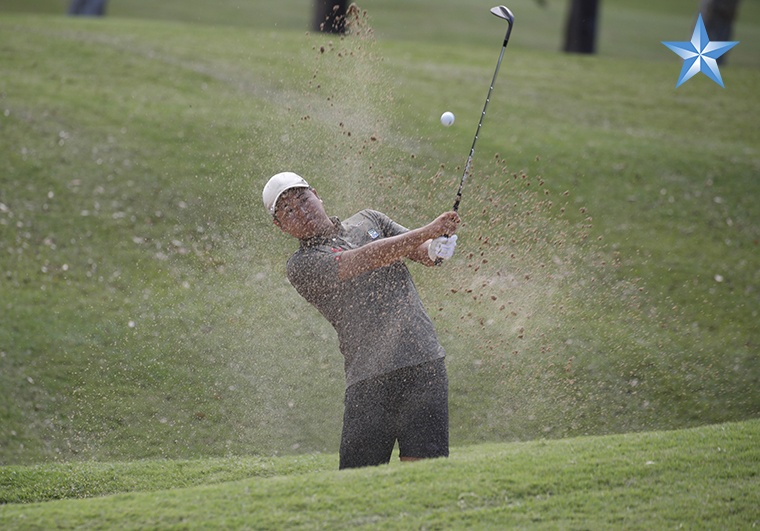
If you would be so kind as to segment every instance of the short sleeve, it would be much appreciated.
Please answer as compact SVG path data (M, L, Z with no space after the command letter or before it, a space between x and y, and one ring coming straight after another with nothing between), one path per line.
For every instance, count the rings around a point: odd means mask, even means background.
M338 261L341 250L337 249L333 251L324 247L314 247L306 249L301 249L292 256L288 261L286 269L287 278L297 291L308 301L313 302L321 298L324 294L334 292L339 288L338 273Z
M367 215L373 218L374 222L380 227L384 237L389 237L394 236L408 232L407 228L397 223L386 215L380 212L372 210L365 210Z

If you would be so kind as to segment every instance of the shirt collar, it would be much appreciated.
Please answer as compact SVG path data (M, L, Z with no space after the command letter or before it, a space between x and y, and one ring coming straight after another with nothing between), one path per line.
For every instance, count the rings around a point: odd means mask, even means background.
M315 236L301 240L301 247L303 248L329 244L338 238L342 239L345 234L345 230L339 218L331 215L330 219L333 223L336 229L335 233L329 236Z

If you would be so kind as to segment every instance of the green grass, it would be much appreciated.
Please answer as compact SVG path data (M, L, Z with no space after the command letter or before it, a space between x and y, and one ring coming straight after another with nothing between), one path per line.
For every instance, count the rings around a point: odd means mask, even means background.
M8 297L2 308L3 418L5 463L74 458L185 457L327 451L336 447L340 421L342 377L333 331L284 281L283 265L294 244L270 226L259 206L259 190L266 176L288 166L309 176L339 216L370 204L411 225L424 222L450 202L494 61L493 46L367 40L363 35L344 40L294 33L109 18L102 20L16 16L3 19L2 133L3 281ZM672 78L679 68L667 62L567 56L517 47L506 58L464 201L461 254L444 271L414 270L448 353L452 374L452 440L457 444L671 428L751 418L758 415L758 208L756 203L759 133L754 121L758 70L744 67L726 68L724 91L702 76L676 90ZM456 127L443 129L436 122L444 107L460 117Z
M752 421L680 431L475 446L456 450L450 459L341 472L331 470L331 461L318 456L296 458L256 459L252 458L191 461L167 461L10 467L0 469L0 494L8 504L0 506L0 522L6 528L42 529L53 528L139 528L188 529L214 527L257 529L331 529L354 528L381 529L487 529L520 528L543 529L661 529L677 527L715 529L747 529L758 525L758 475L760 422Z
M308 3L284 11L277 2L222 3L210 14L205 3L114 2L103 20L64 18L60 3L3 3L0 30L0 463L9 502L175 488L162 503L193 513L192 498L216 492L212 483L276 474L272 482L244 488L295 490L315 474L319 485L336 483L335 501L292 499L266 517L284 523L289 508L341 504L341 496L370 497L345 475L334 475L342 411L343 367L332 328L284 280L284 263L296 244L274 229L260 204L260 189L269 175L287 168L303 173L319 190L331 213L344 217L363 207L378 208L408 226L424 223L451 204L497 57L502 25L473 4L437 3L420 2L369 3L356 35L349 40L308 34ZM546 11L526 0L511 5L518 19L489 107L461 211L464 220L458 254L444 269L411 268L448 355L451 386L451 440L459 455L485 460L472 468L456 460L367 472L374 481L414 481L417 473L480 477L492 453L515 453L533 466L544 445L566 449L587 435L628 434L589 445L627 443L644 453L655 435L632 434L758 419L760 415L760 205L760 129L756 124L760 19L757 3L743 2L731 64L722 68L725 90L700 74L675 90L680 63L659 41L689 37L694 15L669 5L604 1L600 56L567 56L556 52L565 3L551 1ZM589 496L589 521L626 527L641 508L668 515L641 528L675 525L677 510L649 493L644 501L612 506ZM508 509L485 471L479 484L448 495L455 513L475 501L485 526ZM516 525L528 525L543 512L556 468L547 470L538 491L522 491L537 480L514 475ZM468 527L471 516L440 512L421 495L408 511L413 527ZM389 500L363 514L326 510L323 522L405 524ZM585 527L569 519L587 484L571 484L547 526ZM652 493L663 493L673 479L680 500L700 499L673 470L658 471ZM716 501L705 514L752 525L744 511ZM117 511L154 514L149 495L133 493ZM673 434L675 448L718 428ZM445 109L457 115L455 126L443 129L437 119ZM135 527L173 524L135 519ZM533 440L497 448L478 445ZM685 522L701 522L697 508Z
M597 52L603 56L673 61L675 56L660 44L664 40L689 40L698 10L697 3L617 0L606 0L600 7ZM482 15L492 4L443 0L432 3L428 0L365 0L356 4L368 12L375 35L384 40L454 44L458 46L493 45L493 36L481 26ZM181 21L199 25L232 26L272 31L303 31L310 28L313 14L311 0L290 0L286 6L276 0L258 0L254 2L242 2L238 0L219 0L212 3L197 0L153 2L149 0L121 0L108 3L107 16L155 20ZM569 0L547 0L543 6L534 0L513 0L507 4L516 16L516 29L510 40L510 47L523 46L546 51L560 50ZM743 43L731 52L731 64L760 67L760 3L750 0L741 3L733 39ZM0 12L59 14L65 13L69 3L62 0L6 0L0 8Z

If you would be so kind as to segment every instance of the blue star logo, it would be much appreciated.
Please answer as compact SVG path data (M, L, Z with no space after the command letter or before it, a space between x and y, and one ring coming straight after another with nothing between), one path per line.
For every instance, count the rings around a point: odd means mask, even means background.
M717 59L739 43L736 41L710 41L702 18L700 13L690 42L670 42L662 41L662 43L684 60L683 66L677 83L676 88L699 72L703 73L720 86L724 86L717 63Z

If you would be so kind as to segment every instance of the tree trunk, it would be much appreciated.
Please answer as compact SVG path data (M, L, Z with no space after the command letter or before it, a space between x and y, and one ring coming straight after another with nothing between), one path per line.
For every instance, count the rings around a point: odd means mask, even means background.
M596 32L599 0L571 0L570 7L567 18L564 48L564 52L591 54L595 53Z
M708 36L711 41L731 41L733 33L733 24L737 14L740 0L701 0L700 5L700 9ZM725 64L728 54L726 53L717 59L718 64Z
M312 27L314 31L329 33L341 34L345 32L346 28L346 16L348 0L314 0L315 13Z

